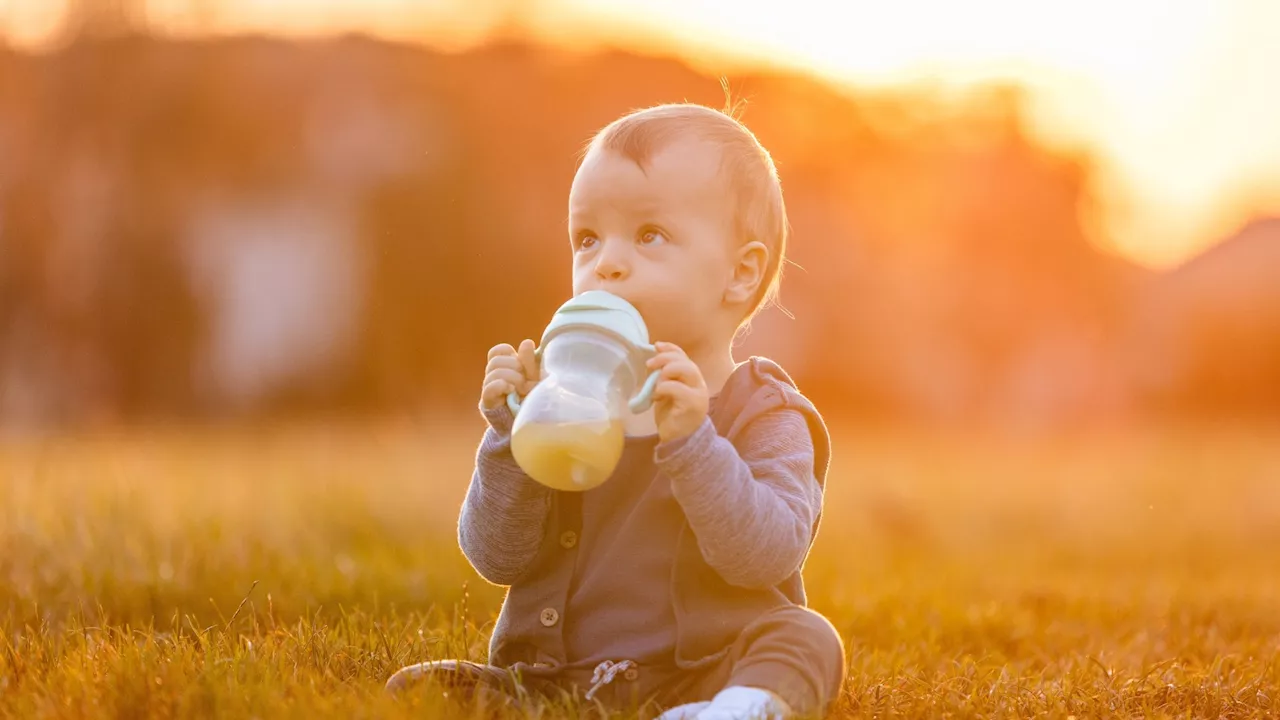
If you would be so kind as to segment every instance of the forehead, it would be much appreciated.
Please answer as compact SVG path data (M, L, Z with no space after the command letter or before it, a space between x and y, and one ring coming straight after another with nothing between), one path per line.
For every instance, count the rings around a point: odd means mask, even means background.
M593 147L585 157L575 177L570 193L570 214L587 212L605 208L620 210L662 209L666 211L720 209L727 203L728 183L722 171L722 152L714 143L692 138L680 138L662 145L644 162L643 167L621 153L604 147Z

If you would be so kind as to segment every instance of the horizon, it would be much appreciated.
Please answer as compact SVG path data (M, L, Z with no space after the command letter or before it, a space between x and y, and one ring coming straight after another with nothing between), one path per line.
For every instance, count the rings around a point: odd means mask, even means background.
M964 10L917 0L860 17L834 16L814 0L793 0L784 11L759 4L714 2L541 0L527 3L493 0L466 10L449 0L422 5L408 0L278 0L269 5L252 0L131 0L145 5L147 31L179 39L200 36L263 34L292 39L357 33L449 51L475 47L497 39L519 39L578 53L614 48L649 56L674 56L699 72L798 71L848 91L921 91L943 101L993 84L1014 84L1027 92L1028 130L1039 142L1058 150L1082 150L1099 162L1094 184L1102 202L1098 245L1155 270L1179 265L1234 235L1252 219L1280 211L1280 96L1265 92L1266 67L1280 65L1280 8L1259 0L1188 0L1174 5L1138 0L1118 9L1093 0L1069 8L1027 8L1011 0L982 0ZM0 42L19 50L54 50L67 0L0 9ZM1153 30L1140 48L1133 44L1138 32ZM918 22L931 11L937 19L931 26ZM1075 40L1095 31L1092 44Z

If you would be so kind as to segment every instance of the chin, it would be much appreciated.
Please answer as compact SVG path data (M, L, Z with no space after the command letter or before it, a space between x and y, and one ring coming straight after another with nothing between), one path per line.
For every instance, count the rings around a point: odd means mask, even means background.
M673 343L683 347L686 343L689 333L685 323L672 323L667 320L674 316L651 309L648 313L644 307L638 307L649 331L650 342L664 341Z

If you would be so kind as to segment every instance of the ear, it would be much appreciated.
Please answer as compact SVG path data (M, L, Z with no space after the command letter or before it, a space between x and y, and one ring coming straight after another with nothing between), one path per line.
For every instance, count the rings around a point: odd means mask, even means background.
M764 243L757 241L749 241L738 249L730 279L724 295L725 302L732 304L749 304L755 297L760 287L766 280L766 274L770 258L770 251Z

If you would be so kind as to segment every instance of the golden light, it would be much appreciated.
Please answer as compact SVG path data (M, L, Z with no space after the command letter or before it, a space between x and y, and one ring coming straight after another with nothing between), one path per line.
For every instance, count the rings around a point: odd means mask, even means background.
M1230 233L1253 212L1280 211L1280 94L1272 90L1280 63L1280 4L1267 0L1081 0L1071 3L984 0L956 3L937 0L838 4L820 0L759 1L615 0L609 3L564 0L565 14L592 18L591 29L617 43L636 46L654 36L677 47L808 69L833 79L870 87L922 83L959 87L997 80L1014 80L1032 91L1037 132L1050 143L1093 148L1104 162L1109 238L1120 251L1152 266L1175 263ZM566 43L584 28L548 21L541 30Z
M1272 0L1080 0L1070 3L1017 0L902 0L893 3L748 0L334 0L148 0L150 26L179 35L212 31L310 35L352 30L455 48L483 41L497 26L512 27L563 48L589 50L605 45L677 53L701 67L766 64L801 69L862 87L918 84L957 89L995 80L1017 82L1030 90L1035 133L1049 143L1090 148L1102 158L1109 239L1121 252L1152 265L1172 264L1223 237L1253 213L1280 211L1280 94L1275 75L1280 66L1280 4ZM65 0L12 0L0 5L0 22L14 45L36 46L53 31Z

